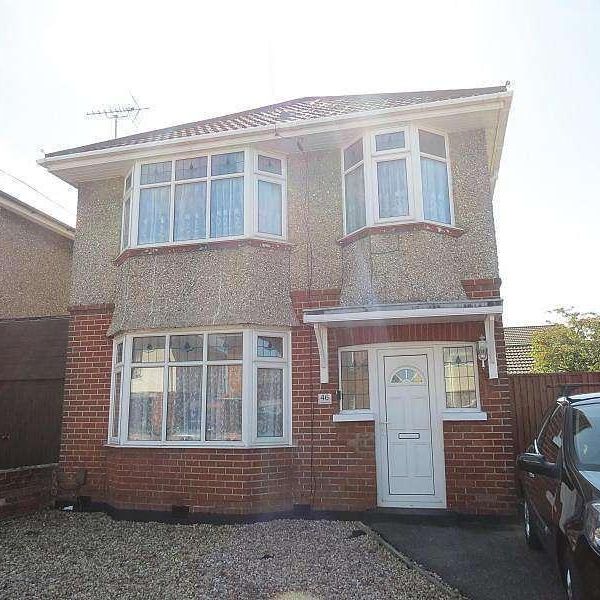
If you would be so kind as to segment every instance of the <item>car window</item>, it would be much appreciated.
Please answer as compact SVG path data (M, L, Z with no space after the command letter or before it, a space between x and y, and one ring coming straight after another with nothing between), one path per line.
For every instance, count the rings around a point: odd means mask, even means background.
M600 404L573 407L573 440L576 457L582 468L589 470L600 470Z
M562 445L563 427L565 407L561 405L557 407L543 427L537 440L537 446L539 451L549 463L556 463L560 449Z

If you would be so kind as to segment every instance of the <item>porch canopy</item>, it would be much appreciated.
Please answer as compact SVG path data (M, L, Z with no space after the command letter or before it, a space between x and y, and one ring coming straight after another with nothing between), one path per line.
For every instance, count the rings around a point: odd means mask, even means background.
M495 319L502 314L502 299L497 299L439 302L424 302L359 306L341 306L329 308L308 309L304 311L304 323L313 325L318 346L320 365L320 383L329 383L328 353L327 332L330 327L353 327L398 324L483 321L485 329L485 337L488 355L487 359L489 378L494 379L498 378L495 336Z

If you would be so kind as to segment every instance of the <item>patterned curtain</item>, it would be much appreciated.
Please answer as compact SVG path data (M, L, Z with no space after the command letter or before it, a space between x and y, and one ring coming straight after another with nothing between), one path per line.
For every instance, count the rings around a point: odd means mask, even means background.
M206 237L205 231L206 219L206 182L198 182L200 183L181 184L176 186L175 191L175 210L174 239L177 241L201 239Z
M424 211L424 215L425 219L442 223L450 224L450 209L447 167L446 163L421 156L421 169Z
M282 197L280 184L264 181L258 181L258 228L259 232L277 235L281 235L282 231Z
M210 224L211 228L210 235L211 238L238 235L243 234L244 228L243 198L244 184L244 177L236 177L234 178L218 179L211 181L211 191Z
M406 161L403 158L398 160L383 161L377 163L377 176L379 208L379 214L380 218L384 218L404 216L408 215L409 211L406 165Z
M202 366L190 366L188 367L169 367L169 387L167 403L167 439L201 440L202 385Z
M276 368L257 368L257 437L283 437L283 370Z
M206 440L240 440L242 423L242 365L212 365L208 367L207 383Z
M138 243L141 244L164 242L168 241L169 235L169 216L170 194L170 187L161 186L154 188L145 188L140 191L138 227Z

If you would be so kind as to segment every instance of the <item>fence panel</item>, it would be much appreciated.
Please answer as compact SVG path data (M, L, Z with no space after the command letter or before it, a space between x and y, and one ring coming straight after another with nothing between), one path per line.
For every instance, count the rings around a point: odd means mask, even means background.
M68 329L68 317L54 318L20 319L0 321L0 470L26 466L52 463L58 461L66 348Z
M583 372L578 373L522 374L509 376L511 392L515 416L515 445L517 453L523 452L531 443L538 431L542 419L548 408L552 406L560 393L560 387L565 384L585 384L571 393L583 393L600 391L600 372Z

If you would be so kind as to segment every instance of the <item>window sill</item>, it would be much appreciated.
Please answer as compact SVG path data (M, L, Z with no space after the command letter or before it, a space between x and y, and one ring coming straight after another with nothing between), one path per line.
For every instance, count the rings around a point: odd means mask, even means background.
M331 419L335 422L350 422L371 421L375 420L373 412L342 412L333 415Z
M186 243L177 243L154 246L144 246L129 248L123 251L112 262L117 266L122 264L131 257L141 255L155 255L179 253L198 251L205 251L214 248L236 248L244 246L250 246L264 248L288 248L292 245L288 241L263 238L254 237L250 238L241 238L221 240L217 239L200 242Z
M272 443L245 445L242 443L220 444L205 444L183 443L159 444L145 444L141 443L131 444L119 444L112 442L104 443L104 447L116 449L154 449L158 450L173 449L200 449L233 450L256 450L290 448L294 447L294 444L286 442L278 443Z
M463 412L457 411L442 411L442 421L483 421L487 420L487 413L482 411L467 411Z
M370 235L382 233L389 233L420 230L428 231L452 237L459 237L464 234L464 230L450 225L445 225L422 221L415 222L391 223L368 226L362 228L345 236L336 242L342 246L345 246L357 240Z

